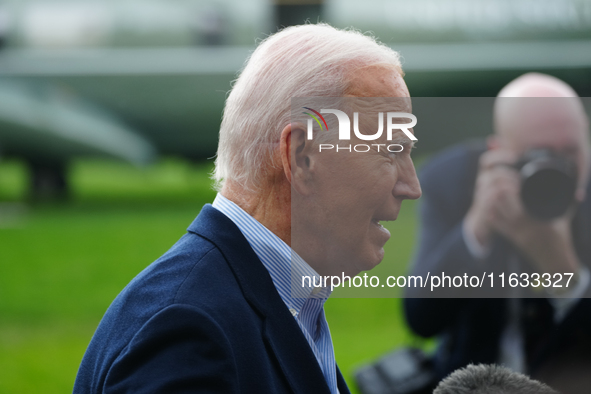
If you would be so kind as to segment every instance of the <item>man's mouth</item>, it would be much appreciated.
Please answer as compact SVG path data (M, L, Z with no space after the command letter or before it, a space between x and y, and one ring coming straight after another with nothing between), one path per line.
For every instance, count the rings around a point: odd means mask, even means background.
M377 231L376 235L378 235L378 238L382 244L382 245L385 244L390 237L390 231L386 228L380 223L380 219L372 219L371 223L376 227L374 227Z
M389 237L390 233L389 230L385 227L384 226L381 222L386 222L387 220L376 219L372 219L371 223L380 231L384 233L387 233Z
M381 224L379 219L372 219L372 223L379 227L379 228L383 228L385 227Z

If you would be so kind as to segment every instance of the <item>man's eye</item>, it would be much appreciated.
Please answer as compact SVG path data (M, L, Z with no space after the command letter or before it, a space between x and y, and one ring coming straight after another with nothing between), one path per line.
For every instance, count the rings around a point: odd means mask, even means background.
M388 147L388 151L390 155L399 155L405 153L410 149L408 146L406 146L398 144L393 144L395 145L391 145Z

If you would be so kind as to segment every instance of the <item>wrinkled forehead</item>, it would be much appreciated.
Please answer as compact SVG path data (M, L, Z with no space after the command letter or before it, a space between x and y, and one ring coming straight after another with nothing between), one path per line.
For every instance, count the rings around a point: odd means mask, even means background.
M355 69L354 69L347 78L347 87L345 90L345 97L410 97L410 94L401 74L394 66L386 64L375 64Z

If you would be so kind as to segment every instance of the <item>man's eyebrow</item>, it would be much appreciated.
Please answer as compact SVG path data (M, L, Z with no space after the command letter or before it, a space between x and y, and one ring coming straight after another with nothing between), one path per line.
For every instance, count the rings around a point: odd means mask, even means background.
M393 138L389 143L402 145L403 147L413 149L417 141L410 140L409 138L403 135L402 136L398 136Z

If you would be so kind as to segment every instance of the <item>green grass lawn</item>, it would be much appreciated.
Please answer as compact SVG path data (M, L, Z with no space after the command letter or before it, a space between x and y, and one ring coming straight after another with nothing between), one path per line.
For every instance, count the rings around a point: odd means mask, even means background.
M76 162L71 169L73 196L69 203L31 205L20 202L26 193L26 173L22 163L15 161L0 162L0 393L58 393L71 392L78 366L88 343L105 310L116 295L134 276L168 249L185 231L204 203L211 202L215 195L208 180L209 164L193 165L180 160L168 159L146 169L138 169L122 163L88 160ZM333 338L337 360L351 387L354 368L399 345L410 343L412 338L402 321L399 298L330 298L325 307ZM411 255L415 229L415 203L405 202L398 221L389 225L392 233L383 267L394 267L402 272Z

